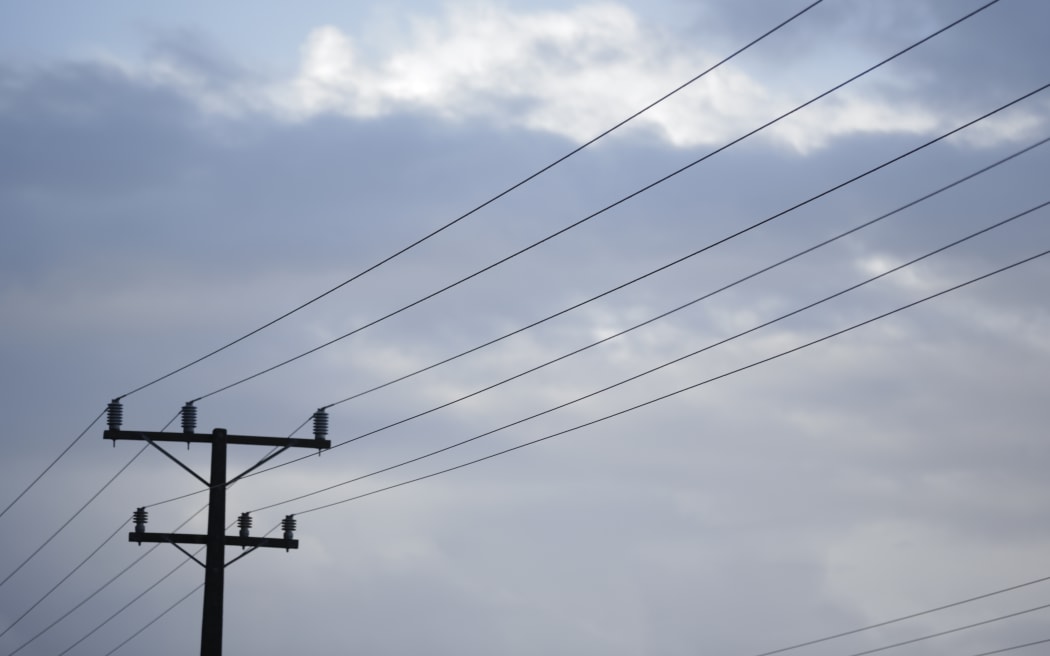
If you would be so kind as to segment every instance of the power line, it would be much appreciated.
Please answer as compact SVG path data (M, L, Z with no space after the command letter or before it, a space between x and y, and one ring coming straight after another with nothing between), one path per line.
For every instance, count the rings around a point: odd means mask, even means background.
M10 579L37 555L74 520L126 470L148 447L148 444L136 453L100 488L68 519L13 570L2 580L0 580L0 587L7 583Z
M593 397L718 347L834 299L974 238L1050 205L1050 200L1004 219L927 253L794 310L647 370L587 394L456 443L414 458L299 496L252 510L257 512L313 496L382 473L419 461L548 414ZM455 401L459 401L496 387L492 385ZM429 410L392 425L396 425L434 411ZM454 402L449 402L435 409L448 406Z
M557 312L457 354L323 406L322 409L328 409L359 398L466 356L563 315L661 272L707 250L708 246L662 266ZM594 343L581 350L595 346L705 299L833 242L916 205L1049 142L1047 137L1016 152L898 208L771 265L704 296L640 324ZM785 211L790 212L839 188L835 187ZM311 420L307 418L292 434L304 427ZM991 113L975 120L982 120L988 117ZM879 169L870 169L865 176ZM860 177L849 180L846 184L856 181ZM994 111L1002 111L1003 107Z
M212 351L180 367L118 397L123 398L154 385L211 357L258 333L327 296L396 258L507 195L555 167L686 88L752 47L820 4L824 0L816 0L799 11L679 86L579 146L470 210L335 286L255 329Z
M11 508L43 478L61 459L68 452L75 446L84 435L88 433L91 429L105 413L104 408L73 440L70 444L63 449L56 458L22 490L0 513L0 517L7 513Z
M64 650L58 653L57 656L62 656L93 635L107 624L118 616L182 567L191 561L191 558L186 558L145 590L108 617L101 623ZM195 554L200 552L203 547L195 552ZM8 656L13 656L14 651Z
M826 642L840 638L887 626L970 603L986 599L1034 585L1050 581L1049 576L1028 581L939 606L908 614L858 628L768 651L757 654L753 656L771 656Z
M10 579L36 556L92 503L149 447L148 443L138 451L71 516L40 545L0 582L0 587L7 583ZM167 422L162 430L166 429L181 413L181 409L172 419Z
M166 615L192 595L204 587L204 582L196 587L181 598L169 606L163 611L134 633L111 650L104 655L109 656L117 651ZM279 528L282 524L277 524L263 535L268 536ZM232 523L226 527L228 529L234 524ZM195 554L199 553L202 549L198 549ZM101 627L100 625L96 630Z
M154 545L125 567L65 613L45 627L13 651L7 655L12 656L39 638L103 591L109 586L158 548L160 544ZM179 530L207 508L207 503L176 527L175 531Z
M448 358L364 391L323 406L327 409L365 395L452 361L558 317L674 266L759 226L800 208L963 130L1045 90L1049 83L1017 98L870 169L752 225L639 276L553 314ZM804 255L912 207L1047 143L1050 137L1046 137L952 182L892 210L706 294L655 317L473 393L386 425L333 445L336 448L394 427L466 399L615 338L707 299ZM301 456L250 474L254 476L313 457ZM202 489L147 505L154 507L199 494ZM289 434L294 435L309 422L308 418Z
M461 464L344 499L294 513L300 515L336 506L448 473L557 437L591 426L665 400L708 384L767 363L849 332L902 311L983 280L1049 254L1050 250L1046 250L925 297L819 338L691 385L587 422ZM270 506L281 505L287 502L281 502Z
M892 55L869 67L803 103L722 146L591 214L462 278L372 321L299 354L195 398L194 402L208 398L271 372L327 347L401 313L499 266L646 192L725 150L764 130L901 56L995 4L1001 0L992 0Z
M150 627L195 593L199 591L204 587L204 583L201 583L175 602L146 624L111 650L107 652L104 656L110 656Z
M196 558L194 557L206 548L202 546L191 554L187 553L187 558L114 613L83 636L76 642L57 656L61 656L69 651L98 631L130 607L142 597L156 587L183 566ZM204 587L203 583L173 604L130 637L106 654L112 654L151 625L157 621L198 590ZM206 505L172 531L177 531L194 517L209 506ZM268 536L278 529L282 524L277 524L263 535ZM143 557L161 545L157 543ZM230 529L236 522L232 522L226 526L226 530ZM12 656L15 652L8 655Z
M1046 643L1050 643L1050 638L1039 640L1027 643L980 653L971 656L990 656L1033 646Z
M871 654L947 635L1009 619L1050 608L1050 603L1039 606L1003 615L993 618L914 638L888 645L853 653L848 656L867 656Z
M456 355L360 393L345 398L322 407L329 408L341 404L474 352L562 315L674 266L759 226L769 222L814 201L946 138L1048 88L1047 84L902 154L752 225L644 274L558 312ZM904 205L826 240L656 317L563 356L568 357L664 317L672 313L713 296L812 251L916 205L1050 141L1048 137ZM374 430L334 445L335 448L387 429L464 399L468 396ZM303 460L312 456L304 456L261 470L259 474ZM158 505L190 496L200 491L152 504ZM502 382L507 382L541 367L537 367ZM293 431L293 435L307 423L308 418Z
M41 603L45 600L59 587L82 567L128 525L129 521L123 521L112 534L106 538L85 558L17 618L5 629L0 633L0 637L4 636Z

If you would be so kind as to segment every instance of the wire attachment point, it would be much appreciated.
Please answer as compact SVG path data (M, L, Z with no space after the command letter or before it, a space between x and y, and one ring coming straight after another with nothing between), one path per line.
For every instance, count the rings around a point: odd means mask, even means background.
M327 438L328 433L329 421L328 414L324 408L320 408L313 414L313 430L314 438L319 440Z
M253 524L253 520L248 511L240 514L237 521L240 537L245 538L249 537L250 530Z
M134 533L140 534L145 532L145 525L148 519L148 513L144 507L138 507L133 513L133 519L135 526ZM139 542L140 546L141 542Z
M294 531L296 530L297 524L296 520L294 519L294 515L286 515L281 524L283 532L283 536L285 540L290 540L294 539ZM290 550L286 548L286 552Z
M119 399L113 399L107 406L107 422L109 430L119 431L121 429L123 416L123 409L121 403Z
M181 411L181 420L183 433L191 434L196 432L197 418L197 408L194 406L192 401L191 401L184 404Z

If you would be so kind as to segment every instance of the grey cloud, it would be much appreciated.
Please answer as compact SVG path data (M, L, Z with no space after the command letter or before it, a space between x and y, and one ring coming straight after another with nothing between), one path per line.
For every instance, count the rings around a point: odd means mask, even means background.
M300 518L300 552L254 554L229 569L228 650L399 653L754 653L1034 577L1046 544L1042 377L1046 265L1038 263L928 306L638 412L436 479ZM5 219L3 303L19 313L5 322L3 396L9 417L0 499L9 499L114 395L207 350L330 286L476 203L572 146L556 138L408 114L369 120L322 118L288 124L257 113L236 118L208 115L164 88L94 64L7 72L0 132L19 156L5 159L0 201ZM864 136L837 141L804 157L760 139L748 142L492 273L316 356L201 403L202 425L267 434L289 431L315 407L536 319L774 213L922 140L922 136ZM1039 198L1046 154L1035 153L967 188L644 331L481 398L233 488L231 512L286 498L479 433L677 356L863 277L861 258L911 256ZM127 424L158 430L183 401L355 327L603 206L704 152L664 148L637 134L601 145L303 314L178 377L127 399ZM1015 146L976 147L957 141L937 148L665 274L529 335L332 411L333 433L344 439L482 386L685 300L989 162ZM913 279L899 278L603 397L417 465L258 515L260 523L560 430L739 366L920 296L924 285L961 280L1039 248L1048 230L1043 217L930 263ZM194 481L151 451L0 596L0 612L9 621L135 507L193 489ZM103 446L96 426L44 484L11 513L2 575L134 452L134 445ZM35 647L41 653L60 651L181 559L169 548ZM142 551L120 537L66 590L2 640L11 649ZM196 564L183 570L81 649L107 650L200 581ZM173 653L195 649L200 597L193 598L125 649ZM163 46L217 81L237 82L239 69L197 42ZM154 509L154 526L173 526L200 506L194 499ZM1034 626L1019 622L987 634L990 648L1024 641ZM856 650L877 646L904 632L888 631L849 642ZM178 452L202 466L204 451Z

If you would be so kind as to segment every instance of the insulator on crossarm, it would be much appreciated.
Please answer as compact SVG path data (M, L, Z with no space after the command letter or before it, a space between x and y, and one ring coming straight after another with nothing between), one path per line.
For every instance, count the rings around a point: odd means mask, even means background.
M181 420L183 432L189 434L195 433L197 422L197 408L194 406L192 400L183 405L181 412Z
M325 439L328 433L328 414L324 408L321 408L316 411L313 416L313 430L314 438L318 440Z
M253 520L249 513L245 512L239 515L237 522L240 530L239 533L240 537L245 538L249 537L249 531L253 524Z
M294 533L297 524L294 515L286 515L281 524L283 532L283 536L285 540L290 540L294 539ZM289 549L285 548L287 552Z
M135 533L144 533L145 529L145 525L148 519L148 513L144 507L138 507L133 513L133 519L135 526Z
M113 399L107 406L107 422L109 430L119 431L121 429L123 416L123 410L122 405L119 399Z

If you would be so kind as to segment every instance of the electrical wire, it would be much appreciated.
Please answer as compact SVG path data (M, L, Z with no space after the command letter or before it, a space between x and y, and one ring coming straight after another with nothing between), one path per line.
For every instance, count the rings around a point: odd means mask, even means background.
M371 496L455 471L476 464L573 432L604 422L608 420L671 398L686 392L770 362L847 333L872 323L1017 267L1050 254L1050 250L1046 250L925 297L819 338L688 386L584 423L454 466L337 501L297 512L293 515L307 514ZM287 502L281 502L270 506L282 505Z
M104 408L74 439L70 444L66 446L52 462L45 467L42 472L35 477L0 513L0 519L27 493L62 459L99 420L106 413Z
M40 545L0 582L0 587L7 583L11 578L36 556L92 503L125 471L129 468L132 463L148 448L148 443L138 451L69 518ZM181 413L181 409L161 430L165 430Z
M200 401L228 390L285 366L399 314L489 271L571 230L648 191L773 125L874 71L999 2L1001 0L992 0L943 27L790 110L720 147L591 214L454 282L449 284L381 317L299 354L195 398L193 402Z
M123 606L90 631L64 650L58 653L57 656L62 656L77 646L100 630L107 624L118 616L130 607L136 602L185 565L191 561L191 558L186 558L141 593L128 602ZM198 553L205 548L202 547L194 553ZM16 652L12 652L11 656Z
M0 588L5 584L18 572L36 556L74 520L126 470L149 446L145 445L134 455L68 519L1 581L0 582Z
M1041 583L1050 581L1050 576L1047 576L974 596L965 599L897 617L887 620L815 639L760 653L753 656L771 656L819 644L844 637L902 622L974 602L986 599Z
M83 431L69 446L67 446L65 450L46 468L45 469L40 475L39 474L35 480L31 483L30 483L28 487L24 490L1 512L0 513L0 517L2 517L7 511L8 510L24 496L36 483L38 481L57 463L59 459L64 456L66 452L67 452L71 449L73 445L75 445L78 440L94 425L102 415L102 413L99 413L101 414L97 417L95 419L88 427L88 428ZM292 312L289 313L284 315L276 320L275 320L269 324L267 324L264 326L251 333L248 334L243 337L242 337L237 340L228 344L220 349L218 350L222 350L252 335L271 325L277 321L286 317L290 315L291 313ZM204 359L204 358L202 358L180 369L175 371L168 374L162 378L152 382L145 386L139 388L128 394L130 394L145 388L146 386L151 385L156 382L158 382L164 378L165 378L176 373L197 363ZM119 471L118 471L116 475L114 475L113 479L110 479L110 480L99 492L87 502L88 504L92 502L105 488L118 476L131 464L131 461L128 463ZM314 301L318 300L324 296L334 291L340 287L348 283L354 279L355 278L352 278L338 287L334 288L328 292L327 291L324 295L317 297L316 298L301 306L295 310L291 311L293 312L298 311L296 310L301 309L310 303L314 302ZM386 262L387 261L388 261L394 257L395 257L409 248L410 248L421 242L423 240L421 240L410 246L408 248L404 249L398 253L393 256L392 256L386 260L384 260L378 264L373 266L372 269L369 269L364 272L358 276L362 275ZM9 579L20 569L27 563L23 562L15 571L10 574L1 582L0 581L0 586L1 586ZM29 557L32 558L32 556L35 556L37 552L48 544L57 534L57 532L49 538L40 548ZM79 641L70 647L65 651L64 651L60 653L64 654L81 642L81 641L85 639L94 633L94 631L93 631L90 633ZM81 508L81 510L79 511L62 526L59 530L60 531L65 528L68 524L70 522L85 508ZM157 618L152 621L145 627L137 633L132 636L132 638L133 638L139 634L143 630L149 626L158 619L159 619L159 615L158 618ZM111 539L112 539L113 536L110 536L105 542L96 549L96 551L91 554L92 555L87 558L89 558L95 554L103 545ZM991 4L995 4L998 0L993 0L995 1L991 2L977 10L978 11L982 10L987 7L991 5ZM71 575L84 564L87 560L86 558L84 562L83 560L80 565L79 565L69 574ZM199 400L205 398L208 396L212 396L211 395L219 392L224 390L217 390L216 392L212 392L211 394L206 395L203 397L198 397L200 398L196 400ZM192 593L196 591L196 589L193 591L191 591L191 593L185 597L184 597L177 602L176 602L175 606L176 605L185 599L189 597L188 596L192 595ZM808 9L817 4L822 0L818 0L818 2L816 2L811 5L802 11L808 11ZM107 653L112 653L124 645L127 641L123 642L125 643L121 643L121 645L118 645L118 647L112 651ZM215 351L210 354L203 357L209 357L214 354L219 352L220 351ZM433 233L432 233L423 239L426 239L440 231L440 230ZM137 453L133 459L132 457L132 461L136 458L141 454L141 450L138 454ZM480 206L471 212L472 213L478 209L485 206L486 205L481 205L483 206ZM136 599L129 603L129 605L135 601L140 597L143 595L139 595L139 597L136 597ZM996 621L994 620L988 620L988 621L980 623L977 624L983 624L992 621ZM151 586L146 592L147 592L157 585L157 584L154 584L154 586ZM1022 613L1026 612L1030 612L1033 610L1039 610L1037 609L1032 609L1028 611L1022 611ZM335 405L339 403L341 403L344 401L340 401L331 405ZM121 611L118 611L118 615L124 608L128 608L127 607L126 605L125 607L121 609ZM528 180L529 179L527 179L518 185L523 184L524 184L524 182ZM32 608L35 608L36 604L33 604L35 605L29 609L32 610ZM999 653L997 652L986 652L990 654L993 653ZM608 134L608 132L605 133L602 133L604 134L600 136L604 136L606 134ZM1038 643L1029 643L1030 645L1035 644L1040 644ZM619 127L623 123L619 124L615 127ZM541 173L547 169L544 169L539 172ZM464 218L469 215L468 213L468 215L463 215L465 216L460 218ZM312 510L307 510L309 511L303 511L306 512L312 512ZM1044 608L1047 606L1042 606L1044 607L1039 607L1039 609ZM499 198L499 196L498 196L491 200L494 200L497 198ZM573 151L573 153L578 152L579 149L576 150L578 151ZM515 188L516 187L512 187L508 192L511 190ZM1015 648L1011 648L1009 649L1020 648L1018 647L1013 647ZM533 178L535 175L539 175L539 173L533 175ZM581 149L587 145L586 143L585 146L581 147L580 149ZM801 14L802 13L801 11L800 14L796 14L796 16ZM965 17L963 18L968 18L969 16L969 15ZM449 224L444 227L449 227L447 226L452 224ZM870 652L862 652L865 653L872 653ZM52 588L52 590L50 591L52 591L56 588ZM929 38L930 38L934 35L931 35L931 37L926 37ZM120 526L123 527L124 523ZM1012 615L1010 616L1004 616L1007 617L1011 617ZM942 634L935 634L938 635L944 635ZM793 18L788 20L791 20L795 17L791 17ZM589 143L593 143L593 141L591 142L587 142ZM441 228L442 231L445 228ZM143 451L145 448L147 447L143 447ZM87 504L86 503L84 507L86 507ZM118 533L120 529L118 527ZM68 578L69 575L68 574L66 578ZM61 580L65 582L65 579ZM161 616L163 616L164 613L163 612ZM61 583L61 581L60 580L59 586ZM968 627L962 627L965 628L970 628ZM960 629L954 629L957 630L962 630ZM906 643L900 643L903 644L908 644ZM1025 646L1030 646L1028 645L1022 645ZM559 162L563 160L558 160ZM48 595L45 595L45 599L46 597ZM22 617L26 616L24 615L24 613ZM17 622L19 620L16 620L16 624ZM630 117L633 118L634 118L634 116ZM490 199L490 201L487 202L492 202ZM245 381L240 381L243 382L247 382ZM158 581L158 584L159 584L160 581ZM43 601L43 599L39 600L42 601ZM975 625L970 625L973 626L977 626ZM100 628L101 628L101 626L97 627ZM1039 641L1042 642L1046 642L1044 641ZM694 80L696 79L698 78L694 78ZM792 111L796 111L798 110L794 110ZM1017 265L1013 265L1011 266L1015 266ZM226 389L228 388L224 388L222 389ZM122 396L126 396L128 395L124 395ZM344 400L348 400L350 399L346 399ZM40 603L39 601L36 603ZM879 650L875 650L873 651L877 651ZM976 10L975 12L972 13L976 13ZM261 372L260 374L257 375L261 375ZM21 618L20 616L19 621ZM131 638L127 639L130 640ZM645 108L648 109L648 108L649 107ZM637 116L637 115L638 114L634 115ZM598 138L594 139L597 140L597 139ZM555 165L557 163L556 161ZM507 192L503 192L506 193L508 193ZM29 560L25 561L28 562L28 561ZM197 588L198 590L199 588L199 587ZM51 592L47 593L50 594L50 593ZM143 593L144 595L145 593L145 592ZM109 618L112 619L112 618L113 617ZM105 624L105 623L106 622L102 623ZM652 106L651 104L650 107ZM644 111L646 110L641 110ZM612 128L615 129L617 128ZM572 154L571 152L570 155ZM608 209L610 208L605 208ZM606 210L601 210L604 211ZM312 352L314 351L309 351ZM455 356L458 357L460 356ZM433 365L436 366L438 365ZM410 374L413 375L415 374ZM299 513L302 514L304 513ZM116 534L115 532L114 535ZM27 613L29 612L28 610ZM165 613L167 612L166 610ZM107 622L109 621L108 619ZM859 655L854 655L857 656Z
M456 355L362 392L350 396L321 407L327 409L349 401L474 352L569 312L667 269L759 226L780 217L917 152L1048 88L1048 84L902 154L752 225L644 274L558 312ZM720 293L772 269L927 200L1050 141L1048 137L938 189L884 214L828 239L676 308L633 327L565 355L563 359L626 333ZM473 395L467 396L336 444L334 449L450 405ZM302 456L251 474L256 475L313 457ZM502 384L547 365L541 365L496 384ZM153 504L158 505L199 493L198 491ZM290 434L293 435L309 422L308 417Z
M736 281L711 293L626 330L593 343L581 350L592 347L636 329L721 292L858 231L931 198L1034 149L1050 141L1050 136L1041 140L898 208L819 243ZM375 392L471 354L554 319L663 271L707 250L710 246L685 256L603 292L531 323L454 355L388 381L322 406L326 410ZM788 213L840 187L836 187L784 211ZM308 418L293 431L293 436L311 420ZM865 175L872 173L878 169L870 169ZM992 114L986 114L980 121ZM845 183L856 181L859 177Z
M114 532L101 543L85 558L17 618L5 629L0 633L0 637L4 636L41 603L45 600L101 550L107 544L115 538L129 523L128 521L123 521Z
M145 625L104 655L105 656L110 656L116 652L139 635L145 631L158 621L191 596L202 589L205 583L201 583L185 595L171 605Z
M136 565L160 547L159 543L153 545L131 563L125 567L65 613L45 627L13 651L7 655L12 656L42 636L112 584ZM179 530L207 508L207 503L176 527L175 531Z
M273 504L256 508L250 512L257 512L310 497L422 460L551 413L596 396L713 349L825 303L940 253L1050 205L1050 199L1040 204L1004 219L938 248L794 310L647 370L587 394L464 440L399 463L305 494ZM493 385L456 400L462 400L491 389ZM451 402L437 408L448 406ZM425 415L428 411L415 416Z
M333 287L259 327L208 353L176 369L117 397L124 398L147 388L189 368L223 351L279 322L364 276L474 214L562 163L678 93L773 34L823 2L823 0L816 0L797 12L679 86L599 134L477 206Z
M1050 643L1050 638L1039 640L1027 643L980 653L972 655L970 656L990 656L1033 646L1041 644Z
M443 360L364 391L323 406L327 409L360 397L479 350L553 319L672 267L759 226L783 216L951 136L1027 99L1049 88L1048 84L1042 86L874 167L765 219L659 267L651 271L546 317ZM1047 143L1050 136L1034 143L895 209L801 251L682 305L634 326L473 393L338 443L331 448L337 448L394 427L471 397L644 326L713 296L844 237L912 207ZM314 457L307 454L252 473L250 477ZM198 490L150 504L144 507L154 507L199 494L204 490ZM310 421L309 417L288 435L293 436Z
M186 564L192 560L196 560L195 556L207 547L201 546L179 564L118 610L57 656L61 656L69 651L98 631L130 607L146 594L152 590ZM180 603L204 586L203 583L172 605L127 639L112 650L106 654L111 654L116 651L176 607ZM208 506L205 506L174 530L177 531ZM277 524L263 535L268 536L274 532L281 524ZM231 522L224 527L228 530L237 522ZM157 543L148 551L151 552L161 545ZM14 652L7 656L13 656Z
M853 653L848 656L867 656L871 654L880 652L959 632L1032 613L1050 608L1050 603L1011 613L993 618L914 638L892 644Z

